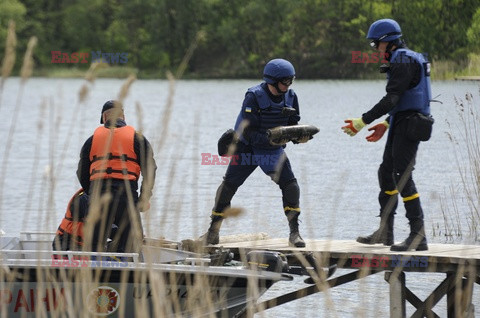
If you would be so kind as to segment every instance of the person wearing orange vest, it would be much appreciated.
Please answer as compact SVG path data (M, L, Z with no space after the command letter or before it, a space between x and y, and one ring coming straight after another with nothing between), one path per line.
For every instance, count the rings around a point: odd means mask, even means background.
M104 126L99 126L91 137L87 139L82 148L78 165L77 176L83 188L90 196L90 213L89 217L92 221L93 230L90 236L87 231L86 239L92 238L85 248L95 251L104 251L113 224L117 225L118 229L112 239L112 250L118 252L139 252L143 230L139 212L147 211L150 207L150 200L155 179L156 165L153 155L153 150L148 140L131 126L126 125L123 106L119 101L110 100L103 105L100 122ZM138 181L141 173L142 180L139 197L138 192Z
M81 250L83 243L83 233L84 221L88 212L88 203L89 197L82 188L73 195L68 204L66 212L56 232L55 238L52 244L54 250Z

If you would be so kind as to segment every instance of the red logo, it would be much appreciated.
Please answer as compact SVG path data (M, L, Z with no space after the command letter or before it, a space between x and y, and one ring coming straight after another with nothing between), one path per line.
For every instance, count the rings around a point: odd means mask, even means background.
M352 255L351 257L352 263L351 267L370 267L375 268L384 267L388 267L389 258L388 256L380 257L378 256L368 257L360 255Z
M65 52L57 51L51 51L51 56L52 58L51 63L88 63L87 57L88 58L89 57L89 53L85 52L74 52L71 54Z
M367 52L355 51L351 51L352 57L351 63L388 63L387 59L389 55L388 53L374 52L369 53Z

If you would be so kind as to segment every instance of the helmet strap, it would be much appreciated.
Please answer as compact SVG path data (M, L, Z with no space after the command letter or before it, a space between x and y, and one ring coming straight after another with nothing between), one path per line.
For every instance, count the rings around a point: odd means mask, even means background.
M278 86L279 82L275 82L274 84L271 84L275 89L278 94L281 95L285 93L281 91Z
M395 45L395 41L391 41L390 43L389 41L386 47L386 56L387 60L390 60L392 47Z

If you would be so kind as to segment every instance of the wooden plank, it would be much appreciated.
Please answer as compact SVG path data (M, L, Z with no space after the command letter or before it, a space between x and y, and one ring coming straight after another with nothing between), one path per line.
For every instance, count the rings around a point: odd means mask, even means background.
M219 244L225 248L266 249L273 249L284 252L286 251L291 252L295 251L302 252L343 253L366 254L397 255L395 254L410 255L417 255L437 257L450 257L470 259L476 259L480 260L480 246L472 245L434 244L429 244L429 250L419 252L415 251L405 252L394 252L390 251L388 246L376 245L366 245L358 243L354 241L342 240L330 240L326 241L316 240L306 240L306 247L302 248L295 248L288 246L288 241L286 238L282 239L269 239L256 241L238 242Z

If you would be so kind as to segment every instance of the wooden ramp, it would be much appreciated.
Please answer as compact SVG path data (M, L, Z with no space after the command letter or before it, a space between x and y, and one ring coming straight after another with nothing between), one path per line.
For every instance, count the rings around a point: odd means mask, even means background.
M480 245L429 244L429 251L391 252L388 246L378 245L365 245L349 240L318 240L306 239L306 248L299 248L289 247L287 238L269 238L265 236L256 236L249 235L246 240L236 240L232 237L220 237L220 243L215 248L222 247L234 253L237 259L243 259L249 251L256 250L278 251L286 255L290 265L300 264L306 267L317 268L321 270L311 271L311 278L305 281L311 285L296 291L262 303L257 305L257 312L271 308L296 299L300 298L362 278L375 273L384 272L385 279L390 285L390 317L406 317L406 301L410 302L417 310L411 317L444 317L445 314L439 316L432 310L443 296L447 296L448 317L474 317L474 306L472 302L473 286L480 283ZM422 301L405 285L405 272L427 272L445 273L446 277L428 297ZM328 277L327 273L321 268L334 267L355 270L345 275Z

